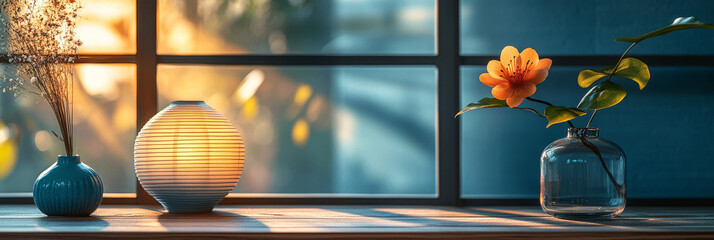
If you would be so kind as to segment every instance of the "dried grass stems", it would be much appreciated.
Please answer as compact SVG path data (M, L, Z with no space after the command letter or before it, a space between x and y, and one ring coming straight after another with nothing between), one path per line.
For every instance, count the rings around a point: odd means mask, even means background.
M12 92L16 96L23 94L30 94L42 96L50 105L59 124L60 134L52 131L57 138L63 142L67 157L73 155L73 65L78 56L78 48L82 43L76 36L75 28L81 6L78 0L0 0L2 37L0 37L2 56L8 64L3 64L5 70L16 70L14 76L8 77L8 72L1 78L5 84L2 92Z

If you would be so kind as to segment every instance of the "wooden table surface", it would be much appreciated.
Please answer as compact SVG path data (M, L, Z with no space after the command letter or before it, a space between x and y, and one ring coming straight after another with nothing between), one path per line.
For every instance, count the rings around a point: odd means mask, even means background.
M200 239L209 237L218 238L277 239L359 239L374 238L411 239L486 239L527 237L531 239L538 238L576 237L582 239L714 239L714 208L628 208L621 216L611 220L583 221L556 219L545 214L537 207L467 207L463 208L422 206L219 206L211 214L174 215L156 206L102 206L90 217L71 218L67 217L47 217L39 212L34 205L0 205L0 239L39 238L59 239L100 238Z

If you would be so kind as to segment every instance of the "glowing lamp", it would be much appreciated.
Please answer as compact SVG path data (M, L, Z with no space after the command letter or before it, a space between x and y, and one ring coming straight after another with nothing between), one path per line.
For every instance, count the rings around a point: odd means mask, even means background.
M171 213L193 213L208 212L234 188L239 180L243 170L244 158L244 145L240 134L226 118L202 101L176 101L153 117L140 131L135 141L134 156L136 174L143 188Z

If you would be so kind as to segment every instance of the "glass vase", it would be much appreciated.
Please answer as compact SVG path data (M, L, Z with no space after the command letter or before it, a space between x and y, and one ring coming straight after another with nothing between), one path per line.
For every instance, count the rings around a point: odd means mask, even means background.
M541 156L541 188L540 201L543 211L558 218L607 218L616 216L624 210L626 201L625 189L625 155L622 149L614 143L599 137L599 130L594 128L568 128L567 137L555 141L546 147Z

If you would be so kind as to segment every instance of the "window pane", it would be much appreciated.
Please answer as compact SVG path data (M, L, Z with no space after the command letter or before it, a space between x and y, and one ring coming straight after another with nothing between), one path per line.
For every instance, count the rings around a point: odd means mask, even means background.
M669 24L676 18L682 16L695 16L707 22L714 22L714 1L696 0L687 1L675 0L632 1L610 0L594 0L574 1L568 0L534 1L506 0L497 1L487 0L461 0L461 51L465 54L474 54L497 55L504 46L512 45L520 49L531 47L537 50L539 54L564 55L603 54L620 54L630 45L625 42L614 42L615 38L638 36ZM642 42L631 50L631 54L714 54L714 48L711 47L714 31L698 29L693 29L673 33Z
M82 18L79 22L77 29L78 35L83 42L83 44L80 49L80 53L85 54L136 54L136 7L135 0L92 0L90 1L85 1L81 14Z
M293 54L297 53L322 54L434 54L434 28L435 5L433 0L365 0L361 1L347 0L307 0L285 1L233 0L159 0L158 53L163 54Z
M97 171L103 180L105 193L134 193L136 184L133 168L133 143L136 130L136 80L136 67L131 64L76 64L74 94L74 130L75 150L81 157L82 161ZM57 123L48 104L41 98L29 95L14 97L9 93L0 94L0 192L31 192L34 182L38 175L57 160L57 156L64 153L62 145L53 135L52 131L57 132Z
M173 100L201 99L223 114L239 128L246 143L246 157L245 170L235 192L250 193L330 193L363 194L435 194L435 67L259 67L237 66L158 65L159 107L164 108Z
M627 154L627 196L635 198L685 198L714 197L714 185L705 183L714 182L714 164L711 160L714 150L710 146L714 125L713 107L710 103L714 100L714 67L662 67L650 66L651 80L645 89L640 91L635 83L628 80L614 79L629 91L628 96L617 106L600 111L592 125L600 129L600 136L617 143ZM465 113L462 120L462 192L464 197L537 198L539 193L539 163L541 152L549 143L566 135L567 124L560 124L545 128L546 121L528 112L505 109L486 109ZM576 83L577 74L585 67L553 67L546 81L539 85L534 97L547 100L557 105L576 106L587 90L579 87ZM490 96L490 88L478 82L477 76L485 71L485 67L468 67L462 69L462 105ZM585 126L587 118L574 119L575 126ZM526 102L523 106L542 110L543 106Z

